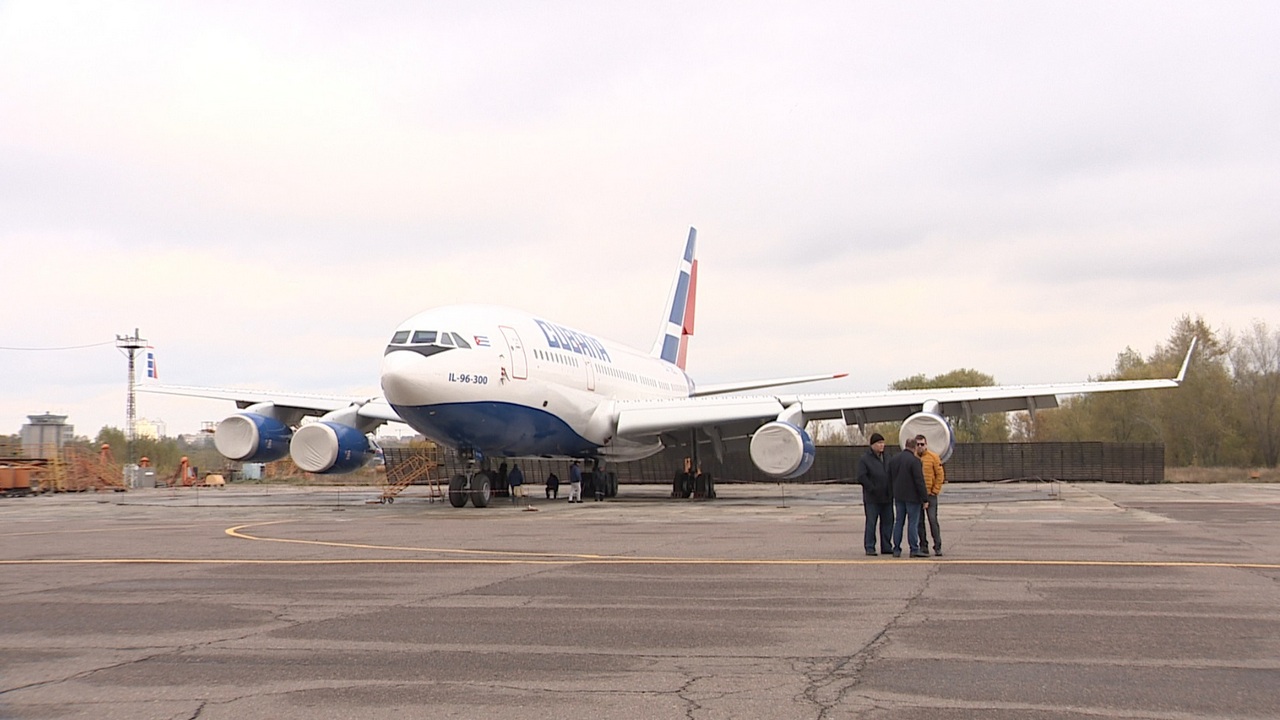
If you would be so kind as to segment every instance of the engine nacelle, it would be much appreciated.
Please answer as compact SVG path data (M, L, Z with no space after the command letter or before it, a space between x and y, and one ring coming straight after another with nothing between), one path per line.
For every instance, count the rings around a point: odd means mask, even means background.
M290 449L290 457L302 471L316 473L344 473L354 471L365 465L375 454L375 449L364 433L353 427L332 421L319 421L300 427L295 433Z
M943 463L947 462L951 456L954 448L954 434L951 427L944 417L933 413L919 412L908 417L901 426L899 438L899 446L904 448L906 439L920 435L924 435L928 443L928 448L938 455Z
M760 470L773 477L785 479L795 478L810 470L817 454L811 438L804 429L790 423L775 420L764 425L755 432L750 441L750 454L753 462Z
M280 420L256 413L244 412L229 416L219 423L214 434L214 444L219 453L231 460L245 462L269 462L279 460L289 454L292 431Z

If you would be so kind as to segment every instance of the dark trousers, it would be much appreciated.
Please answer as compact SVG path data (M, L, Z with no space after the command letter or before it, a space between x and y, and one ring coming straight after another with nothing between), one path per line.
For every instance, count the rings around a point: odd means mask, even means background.
M937 510L938 495L928 495L928 505L921 517L918 527L921 549L928 549L929 543L926 534L926 526L933 541L934 552L941 552L941 542Z
M920 550L919 537L918 533L922 507L922 503L894 500L895 514L893 529L893 551L895 555L900 554L903 535L905 529L911 554L918 554Z
M864 530L864 549L869 553L876 552L876 541L878 535L880 553L886 554L892 551L891 534L894 521L893 501L879 502L864 500L865 523Z

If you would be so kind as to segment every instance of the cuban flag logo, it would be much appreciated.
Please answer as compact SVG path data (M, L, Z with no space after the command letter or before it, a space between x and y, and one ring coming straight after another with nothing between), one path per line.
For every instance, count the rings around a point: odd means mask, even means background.
M150 379L158 379L158 372L155 358L154 349L149 345L146 350L146 377Z
M476 345L480 347L490 347L490 342L488 336L481 336L477 335L472 337Z

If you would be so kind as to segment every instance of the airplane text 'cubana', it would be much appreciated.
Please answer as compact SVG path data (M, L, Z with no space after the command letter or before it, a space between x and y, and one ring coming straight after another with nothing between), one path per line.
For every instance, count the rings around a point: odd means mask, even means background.
M542 320L534 319L542 331L550 348L565 350L608 362L612 362L607 351L596 338Z

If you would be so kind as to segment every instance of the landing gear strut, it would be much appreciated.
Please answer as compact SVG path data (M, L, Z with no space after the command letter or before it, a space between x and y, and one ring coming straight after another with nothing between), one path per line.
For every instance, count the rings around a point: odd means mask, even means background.
M456 508L462 508L469 499L475 507L482 508L488 505L492 496L492 479L490 473L485 469L477 469L477 464L483 460L474 449L462 449L460 454L466 464L465 474L457 474L449 482L449 500L451 505Z

